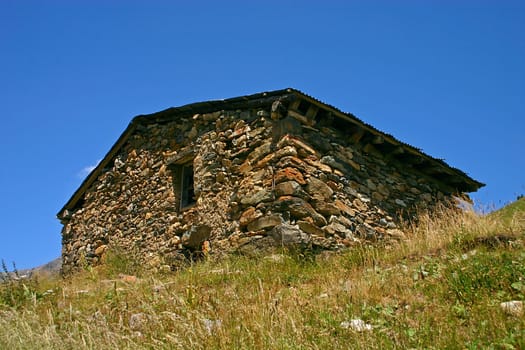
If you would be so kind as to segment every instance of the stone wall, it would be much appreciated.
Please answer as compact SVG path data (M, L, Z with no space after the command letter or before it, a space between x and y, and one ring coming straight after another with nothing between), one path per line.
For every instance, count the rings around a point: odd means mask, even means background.
M97 264L111 245L140 252L145 262L154 268L164 265L175 266L189 255L198 252L217 254L232 251L251 253L274 246L304 246L326 249L336 249L387 236L399 235L396 225L398 214L416 207L426 207L444 196L439 190L440 184L402 165L388 160L368 146L353 142L348 136L327 123L309 127L284 111L277 115L269 108L238 111L224 111L180 117L176 121L139 125L111 163L85 193L83 200L65 221L63 231L63 270L66 274L86 264ZM187 162L193 162L196 204L184 210L179 209L178 176L177 167Z

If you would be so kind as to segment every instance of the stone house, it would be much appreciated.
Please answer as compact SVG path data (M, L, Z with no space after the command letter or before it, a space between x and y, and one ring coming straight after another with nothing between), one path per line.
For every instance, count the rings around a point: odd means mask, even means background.
M396 227L399 217L418 208L428 208L440 202L475 191L483 185L460 171L376 129L353 116L294 89L286 89L223 100L195 103L135 117L101 162L88 176L57 215L63 225L62 236L63 272L67 274L82 265L99 263L109 245L139 252L145 263L155 266L165 265L174 266L191 253L217 254L234 251L251 253L277 246L307 246L313 249L336 249L400 234Z

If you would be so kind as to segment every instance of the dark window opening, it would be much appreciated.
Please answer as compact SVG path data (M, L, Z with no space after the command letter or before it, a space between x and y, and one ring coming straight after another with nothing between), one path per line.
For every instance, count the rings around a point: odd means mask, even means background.
M306 115L308 109L310 104L309 103L305 101L301 101L298 107L297 106L297 110L300 114L305 115Z
M180 210L184 209L196 203L196 200L194 190L194 181L193 166L189 165L183 165L181 168L180 196Z

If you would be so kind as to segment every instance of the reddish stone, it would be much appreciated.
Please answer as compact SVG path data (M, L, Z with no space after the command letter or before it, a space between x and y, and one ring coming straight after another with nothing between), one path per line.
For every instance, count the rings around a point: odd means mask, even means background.
M107 248L107 246L105 245L100 245L100 246L96 248L95 253L96 256L102 256L105 252Z
M239 220L239 224L242 228L243 227L262 216L262 212L258 211L253 207L249 207L242 213L240 218Z
M287 145L294 146L298 151L301 155L308 156L312 155L315 156L319 156L318 152L310 146L305 143L297 138L290 135L286 135L281 139L277 145L277 147L282 147Z
M241 126L235 130L234 131L229 137L229 139L231 139L237 137L250 131L251 129L249 125L243 125L245 126Z
M137 277L133 275L119 274L119 278L124 282L129 283L136 283L138 279L137 278Z
M239 166L238 171L243 174L246 174L252 171L253 167L251 165L248 161L245 161L244 163Z
M371 197L372 197L373 200L377 202L382 202L385 198L378 192L373 192Z
M283 196L278 198L277 203L281 211L288 211L292 217L300 219L308 217L311 217L316 225L321 226L326 225L326 219L320 214L307 202L302 199L297 197L287 196Z
M286 181L294 181L301 185L307 184L301 172L298 170L294 168L290 167L286 167L286 168L278 170L275 175L275 183L278 183Z
M310 165L326 173L332 173L332 169L331 167L316 160L311 160L313 159L306 158L305 161Z
M247 161L252 164L258 161L267 156L271 151L271 142L266 142L252 151L249 155Z
M313 197L319 201L325 201L331 198L333 194L333 190L324 182L314 177L310 177L308 180L308 184L306 187L306 191Z
M331 189L335 191L339 191L340 190L339 185L335 182L330 180L325 183L331 188Z
M275 193L277 196L281 196L290 195L301 197L307 195L302 191L302 187L295 181L285 181L287 182L282 182L277 184L275 187Z
M338 207L341 212L347 215L352 217L355 216L355 211L350 207L343 202L339 200L335 200L334 203L334 205Z
M329 202L323 201L316 201L314 204L316 210L320 213L328 217L328 216L335 215L340 215L340 209L334 204Z
M258 162L257 161L256 168L261 168L265 166L271 161L274 159L275 155L273 152L272 154L270 154L265 157Z
M287 146L280 149L273 154L275 154L275 158L278 159L289 156L294 157L298 156L297 155L297 150L292 146Z
M261 217L248 224L248 227L247 227L249 231L257 231L268 228L273 227L282 223L282 218L278 215L273 214L275 215L270 215Z
M357 198L355 198L353 202L353 206L359 211L361 212L365 212L368 208L368 206L359 199Z
M354 240L346 238L347 239L343 239L342 242L346 247L351 247L356 245L360 243L359 241L354 239Z
M302 220L297 222L298 227L303 231L309 234L320 236L324 236L324 231L320 228L314 224L307 221L302 221Z
M311 166L307 164L301 159L297 157L289 156L285 156L280 159L277 164L278 168L283 168L290 167L295 168L305 174L307 174L312 173L316 171L316 168Z

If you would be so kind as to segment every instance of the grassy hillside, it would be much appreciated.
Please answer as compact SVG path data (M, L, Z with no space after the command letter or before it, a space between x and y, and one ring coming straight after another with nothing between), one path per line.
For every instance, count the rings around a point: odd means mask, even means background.
M513 220L517 221L521 221L521 224L525 224L523 222L525 219L525 197L522 197L516 201L497 211L491 214L495 219L503 220L505 224L510 224Z
M422 215L418 225L407 225L403 229L405 237L399 241L354 248L341 254L324 254L317 256L283 253L257 259L235 256L219 261L202 261L181 272L148 274L130 257L115 253L108 255L106 266L87 270L68 281L45 279L5 285L0 294L0 348L5 349L349 349L442 349L449 348L472 349L486 348L503 349L525 349L525 317L520 313L510 314L501 309L500 302L525 299L525 209L522 201L505 208L496 215L480 217L472 213L440 212L432 216Z

